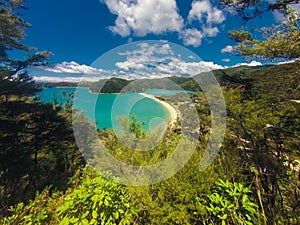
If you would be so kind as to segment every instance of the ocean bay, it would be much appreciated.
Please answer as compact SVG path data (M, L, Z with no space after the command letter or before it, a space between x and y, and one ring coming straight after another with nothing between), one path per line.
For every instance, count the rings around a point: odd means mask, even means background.
M70 99L67 97L69 93L75 93L74 103L73 107L78 108L80 112L84 111L85 116L92 121L96 121L96 127L99 129L121 129L118 120L122 118L135 116L142 127L142 130L147 131L153 129L163 123L168 124L170 117L169 111L164 106L154 99L148 98L138 93L107 94L102 93L100 94L90 92L88 88L77 88L55 87L53 88L46 88L39 92L41 102L49 103L53 103L53 99L56 98L58 104L63 104ZM149 93L160 95L160 90L153 91L153 90ZM165 90L162 93L167 94ZM170 94L174 94L173 90Z

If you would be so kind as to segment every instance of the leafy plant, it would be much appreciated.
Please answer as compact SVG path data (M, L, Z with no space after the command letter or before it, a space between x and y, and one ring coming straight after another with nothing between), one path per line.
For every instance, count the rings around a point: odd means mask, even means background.
M45 223L49 218L49 216L47 208L46 209L47 202L49 195L49 188L46 188L44 191L36 196L35 200L30 200L30 202L26 205L22 202L18 203L16 206L10 207L9 211L13 214L0 220L0 224L7 225L38 225L45 224Z
M239 14L241 16L242 20L246 22L269 12L278 12L283 18L279 25L274 25L267 27L263 27L257 30L258 29L243 29L229 32L230 38L238 42L238 44L235 48L237 54L244 57L259 58L264 60L275 59L294 59L299 58L300 53L299 36L299 18L297 10L293 9L292 5L300 2L299 1L289 0L282 1L282 0L267 1L253 0L255 1L241 0L238 1L234 0L219 0L219 3L226 9L235 14ZM255 38L259 36L261 38Z
M136 116L133 115L129 124L130 133L133 133L136 138L142 138L144 136L146 135L142 132L142 128L141 125L137 120Z
M129 224L135 212L129 201L129 197L126 193L126 189L123 187L112 181L106 180L99 176L95 178L86 178L79 187L74 189L71 193L66 195L65 198L64 204L57 209L58 214L61 219L60 225L77 224L77 225L84 224L99 224L103 225L124 224Z
M205 209L209 212L210 216L209 220L210 224L223 224L221 225L230 224L244 224L248 225L257 224L257 213L258 207L255 203L251 201L250 197L251 193L251 190L240 183L232 183L228 181L224 181L220 179L217 183L212 193L207 195L207 204L205 204ZM202 199L196 198L199 205Z

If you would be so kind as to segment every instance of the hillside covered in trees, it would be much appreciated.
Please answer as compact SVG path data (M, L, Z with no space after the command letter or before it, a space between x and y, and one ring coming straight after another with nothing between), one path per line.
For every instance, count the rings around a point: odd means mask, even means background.
M300 98L299 81L300 63L296 62L282 65L251 69L244 68L214 71L223 85L227 105L228 121L226 137L220 152L212 165L204 172L198 171L198 164L209 136L210 114L204 94L192 95L192 98L201 102L197 108L201 121L199 145L192 159L179 173L169 179L158 184L137 188L125 187L107 180L86 167L83 159L75 144L70 121L71 113L63 109L11 96L8 101L1 102L1 187L1 224L27 224L31 221L44 224L56 224L60 221L72 224L78 222L85 223L95 221L111 220L118 223L143 224L197 224L212 221L215 225L225 221L229 224L265 224L272 224L276 221L293 224L299 223L299 153L300 139L299 114L290 100ZM135 153L122 145L110 131L99 132L99 137L104 139L107 147L114 155L124 162L138 164L153 163L161 160L172 152L171 143L176 143L181 135L174 133L150 153ZM88 126L89 122L83 119L84 123ZM40 193L35 197L36 190ZM12 204L17 206L9 209Z
M201 88L197 83L197 78L202 76L205 74L210 74L215 76L220 84L224 86L233 87L240 85L244 85L250 91L256 92L260 89L257 83L270 83L268 90L272 89L272 92L283 92L287 80L291 79L295 86L297 86L298 77L296 73L287 78L281 75L285 69L295 71L299 68L299 61L288 65L277 65L273 64L253 67L247 66L232 67L232 68L217 70L197 75L194 77L179 77L175 76L157 79L150 79L128 80L119 78L103 79L96 82L84 82L79 86L87 87L94 93L115 93L137 91L141 92L145 91L145 87L151 89L180 90L180 89L188 91L201 92ZM131 88L127 85L134 81L134 87ZM269 80L269 76L272 76L273 82ZM54 85L55 87L55 83L51 84L52 85L46 84L50 87ZM62 85L58 83L56 86L64 86L65 84Z
M122 185L118 177L114 177L109 171L96 172L92 166L103 159L97 151L99 140L113 157L129 165L145 166L160 162L172 155L178 143L186 138L179 129L169 129L161 143L148 151L136 151L122 144L114 132L109 130L95 132L93 124L85 118L83 113L74 113L72 106L72 94L65 105L39 103L38 97L31 97L36 89L35 83L25 69L29 66L48 65L49 52L39 52L21 43L24 37L24 32L29 26L16 11L22 9L22 1L2 0L0 6L0 60L0 225L57 224L65 225L72 224L158 224L210 224L251 225L300 224L300 114L299 110L300 88L300 61L285 64L259 67L239 67L213 71L220 83L226 100L227 126L225 137L219 152L211 165L205 171L199 171L199 164L209 140L212 124L212 116L205 94L201 92L189 95L195 104L200 123L196 148L190 160L179 172L167 179L158 183L138 187ZM247 33L241 31L231 35L241 43L237 48L240 54L250 56L263 56L271 58L299 58L299 42L294 42L299 36L297 24L292 16L289 23L285 24L289 29L277 34L278 44L268 35L265 40L255 40ZM250 18L256 16L248 13L259 1L220 1L224 6L236 8L236 12ZM191 78L170 77L171 81L187 90L202 91ZM125 84L131 81L114 79L107 83L106 92L119 92ZM133 119L125 125L136 138L143 139L138 122ZM293 15L286 11L285 4L298 1L277 1L265 10L280 10L286 15ZM24 51L26 56L23 60L13 58L8 54L11 50ZM268 47L279 46L286 41L290 42L280 52L264 51ZM75 142L74 125L80 128L77 142ZM145 82L158 84L157 80L141 80L141 85ZM288 55L283 55L287 48L294 48ZM118 165L111 164L111 171ZM182 98L179 92L174 98ZM99 82L94 88L99 91Z

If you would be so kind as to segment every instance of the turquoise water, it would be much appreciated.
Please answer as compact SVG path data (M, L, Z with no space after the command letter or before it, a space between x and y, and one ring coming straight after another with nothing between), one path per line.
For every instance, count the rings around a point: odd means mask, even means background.
M68 93L77 91L73 107L77 108L81 111L84 111L87 118L92 121L97 121L96 127L100 129L110 129L113 127L117 130L119 125L118 120L123 117L135 115L136 116L144 131L150 130L163 122L168 123L169 117L168 111L160 104L152 99L146 98L137 93L119 94L91 94L87 88L47 88L40 92L41 95L40 102L52 103L54 95L55 95L59 103L64 104L68 99L61 93L64 91Z

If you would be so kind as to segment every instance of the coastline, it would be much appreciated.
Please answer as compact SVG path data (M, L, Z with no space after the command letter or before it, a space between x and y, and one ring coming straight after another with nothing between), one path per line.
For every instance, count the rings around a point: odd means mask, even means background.
M179 120L179 116L180 116L176 108L171 104L165 101L161 100L155 96L151 94L145 93L134 93L147 98L148 98L158 103L165 108L168 112L169 116L168 122L168 126L171 130L172 129L177 126L176 125L177 121ZM70 87L64 86L66 87L60 86L56 86L58 87L52 87L50 88L55 88L70 89L72 88L87 89L89 93L94 95L107 94L113 95L124 94L129 94L127 93L96 93L92 92L89 88L85 87ZM45 89L49 89L47 88L42 88Z
M149 98L157 102L163 106L168 111L170 116L169 123L169 124L171 128L175 126L175 125L178 120L178 113L176 109L170 104L157 98L153 95L144 93L138 93L141 95L147 98Z

